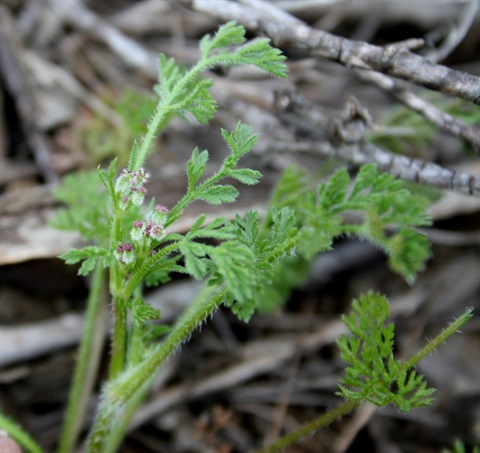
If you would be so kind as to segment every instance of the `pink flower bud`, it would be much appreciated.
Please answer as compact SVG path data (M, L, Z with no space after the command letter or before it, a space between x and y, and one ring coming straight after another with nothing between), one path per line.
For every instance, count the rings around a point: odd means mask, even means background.
M133 223L133 227L130 232L130 236L133 242L140 242L143 240L144 236L144 222L140 221L136 221Z
M170 212L168 208L162 205L158 204L156 204L154 210L160 213L163 213L168 214Z
M165 236L165 231L163 227L163 225L154 224L151 229L150 235L153 239L160 240Z
M167 219L169 213L169 209L162 205L158 204L154 206L154 208L148 215L148 216L153 222L162 226L164 225Z
M128 243L124 244L120 244L117 248L114 253L115 258L117 259L120 264L127 265L131 263L135 260L135 255L134 250L132 244Z

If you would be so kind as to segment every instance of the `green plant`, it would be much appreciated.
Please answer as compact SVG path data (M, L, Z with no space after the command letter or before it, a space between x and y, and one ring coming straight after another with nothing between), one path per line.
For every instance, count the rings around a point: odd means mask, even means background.
M411 194L401 182L369 165L362 167L352 185L346 169L339 169L327 182L312 188L306 183L304 175L293 169L286 172L279 183L266 218L261 220L257 212L251 211L230 221L220 217L207 224L205 215L200 215L185 236L169 232L169 227L180 218L188 205L197 200L216 205L236 201L238 190L223 180L230 178L244 184L256 184L262 175L256 170L238 167L240 159L254 147L257 137L248 126L240 122L232 132L220 131L229 153L215 174L204 176L209 152L194 149L186 167L188 182L185 195L170 210L153 200L144 208L149 176L143 167L155 137L174 116L193 117L201 123L207 123L216 112L216 104L209 91L213 80L201 77L201 73L210 67L252 64L274 76L286 77L285 57L264 38L245 44L245 29L231 22L219 28L215 36L206 36L200 42L200 61L189 70L182 68L172 59L160 56L160 82L156 89L159 100L142 141L134 143L126 168L117 174L114 160L108 169L98 169L98 175L89 173L68 177L56 192L57 197L70 206L60 211L52 223L55 227L80 232L84 239L95 244L66 252L62 257L67 264L79 264L80 275L93 274L85 331L81 346L64 428L58 452L74 451L98 366L99 354L91 354L103 332L94 327L97 315L106 304L103 296L107 275L113 320L109 374L103 387L97 412L86 446L88 452L115 452L121 443L131 418L147 393L156 374L169 357L224 303L241 320L247 322L264 300L272 296L271 287L277 287L275 298L281 301L301 276L281 285L282 276L302 259L304 270L316 253L331 248L334 238L345 235L357 235L375 243L388 253L391 268L412 283L430 254L429 242L414 227L429 224L424 200ZM382 297L369 294L353 305L361 329L355 328L357 321L353 316L343 318L358 340L342 338L339 343L342 353L351 364L340 388L340 395L352 400L342 408L324 417L330 421L366 400L397 404L401 410L428 403L430 392L410 369L423 355L402 364L392 359L393 329L380 327L388 313L388 305ZM142 296L144 286L164 283L172 272L184 273L207 282L207 287L170 329L152 325L149 321L161 319L161 313L146 303ZM374 336L363 346L362 328L379 329L382 335ZM362 213L357 223L349 223L344 215L349 212ZM355 354L361 348L368 352L362 363ZM372 387L366 368L367 364L375 380ZM372 359L377 350L381 350L381 360ZM389 390L394 381L399 390L393 393ZM452 335L458 328L456 323L447 333ZM414 394L412 398L405 398L405 392ZM161 342L154 339L166 333ZM310 426L300 437L312 431Z
M343 359L350 364L341 380L338 395L348 400L344 404L261 450L257 453L272 453L281 451L357 408L362 403L369 402L379 407L394 404L402 411L408 411L414 408L431 404L434 389L428 388L423 376L417 374L412 368L463 326L472 316L472 309L467 309L465 313L451 324L412 357L404 362L394 359L393 353L394 337L394 325L391 323L384 325L389 314L389 305L387 300L379 294L370 292L352 303L353 309L351 315L343 315L342 319L351 335L343 335L337 342Z
M457 439L453 442L452 449L444 449L443 448L442 453L467 453L467 450L464 443L459 439ZM480 446L477 445L472 447L471 452L472 453L480 453Z
M405 106L401 105L393 108L386 112L382 120L380 129L369 133L368 136L369 141L379 146L400 154L415 154L418 150L426 147L432 140L437 132L437 128L423 116L413 111ZM429 102L441 110L466 123L471 125L478 124L480 120L480 110L470 103L459 99L449 99L447 100L436 93L430 93L427 97ZM471 149L465 143L463 146L463 152L468 155L473 154ZM397 128L397 132L403 129L403 132L399 135L394 135L391 128Z

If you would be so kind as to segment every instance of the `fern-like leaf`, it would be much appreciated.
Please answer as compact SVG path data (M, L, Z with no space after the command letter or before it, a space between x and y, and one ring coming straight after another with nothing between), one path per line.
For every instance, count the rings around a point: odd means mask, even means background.
M87 275L92 272L95 267L96 263L99 258L106 258L110 255L108 251L109 250L94 246L91 246L80 249L71 249L59 256L68 264L75 264L81 262L83 262L78 271L78 275ZM105 268L109 261L105 262L104 263Z
M431 394L436 390L427 388L422 376L418 375L414 370L407 370L400 361L394 359L393 355L394 337L394 327L392 323L385 324L389 311L388 302L382 295L370 292L352 303L352 314L341 316L352 336L343 335L337 342L341 352L341 358L350 364L340 382L340 390L337 394L351 400L360 402L368 401L380 407L390 404L395 404L401 411L408 411L414 407L425 406L432 402Z

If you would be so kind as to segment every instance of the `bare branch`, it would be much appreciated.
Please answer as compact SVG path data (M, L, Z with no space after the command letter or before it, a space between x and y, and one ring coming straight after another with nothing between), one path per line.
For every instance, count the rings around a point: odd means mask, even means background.
M393 76L427 88L480 104L480 77L453 70L447 67L435 64L420 56L412 53L402 44L393 44L383 47L339 37L318 29L314 29L272 4L261 0L241 0L241 4L226 0L190 0L190 5L196 10L227 20L235 20L251 30L261 31L271 38L277 47L291 47L309 51L313 55L321 56L338 62L346 66L372 70Z
M266 145L271 153L287 153L296 152L340 158L356 165L362 165L368 163L376 163L381 171L386 171L405 180L425 184L444 189L449 189L466 194L480 196L480 177L444 168L439 165L386 151L363 140L367 128L373 124L367 111L353 98L348 101L344 112L340 115L335 116L325 114L316 106L294 91L284 90L276 93L275 106L284 121L294 125L305 135L310 136L309 140L294 143L293 136L290 142L285 136L279 141L270 142Z
M404 180L424 184L443 189L448 189L463 193L480 197L480 178L466 173L447 169L435 164L385 151L371 144L363 143L346 144L335 146L328 141L309 141L288 143L283 141L270 143L270 151L277 153L297 152L321 155L331 157L337 157L357 165L361 165L369 163L376 163L380 170L388 172Z
M81 30L90 32L96 37L106 43L111 49L115 53L130 66L138 69L142 71L147 75L155 79L157 75L157 60L154 54L150 52L137 42L123 33L89 9L80 0L71 0L68 2L60 2L53 0L48 0L47 5L59 18Z
M444 41L443 45L439 48L429 52L428 57L432 62L437 62L442 60L448 56L451 52L464 38L473 23L479 8L480 3L476 0L471 0L462 11L458 19L458 23L453 25L450 31Z
M480 128L469 125L429 103L414 93L410 91L400 82L392 78L379 73L360 71L355 71L358 76L363 79L374 83L391 94L400 101L414 111L420 114L437 127L463 139L471 145L474 150L480 153Z
M32 89L25 75L26 73L22 60L19 55L21 48L21 44L15 29L15 24L10 14L4 5L0 5L0 15L2 18L2 26L0 29L0 75L5 81L5 85L8 90L15 101L18 112L22 119L22 127L28 144L34 157L35 162L40 172L47 182L54 182L58 181L58 177L54 169L49 145L38 124L35 114L38 109L33 96Z

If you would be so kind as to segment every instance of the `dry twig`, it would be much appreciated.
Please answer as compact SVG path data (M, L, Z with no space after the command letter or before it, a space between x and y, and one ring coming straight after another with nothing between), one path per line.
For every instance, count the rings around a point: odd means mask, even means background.
M269 150L278 153L296 152L339 157L356 165L361 165L374 162L378 164L380 170L388 172L405 180L429 185L440 188L453 190L466 194L480 196L480 177L448 169L436 164L386 151L374 145L363 141L364 133L371 124L371 120L367 111L353 98L348 102L345 111L341 116L333 117L324 113L316 106L310 103L297 93L284 91L277 93L276 108L284 111L284 120L302 128L301 131L311 136L312 140L294 141L279 140L269 143Z
M0 74L3 78L6 86L11 95L15 100L17 109L22 121L23 132L30 147L39 170L46 182L56 182L58 178L53 168L49 146L39 127L35 113L37 109L27 80L25 76L25 71L19 53L21 46L19 40L14 38L16 38L15 25L8 11L4 5L0 5L0 13L2 25L0 28Z
M420 114L437 127L463 139L471 145L473 149L480 153L480 128L469 125L429 103L414 93L408 90L401 82L383 74L373 72L355 71L360 78L374 83L384 90L392 94L394 97L414 111Z
M480 77L457 71L431 62L424 57L414 54L401 42L381 47L336 36L318 29L314 29L272 4L261 0L241 0L241 4L226 0L217 0L213 2L206 0L189 0L189 4L194 9L227 20L235 20L249 29L262 32L271 38L276 46L306 50L312 54L336 61L345 66L376 71L396 77L427 88L480 104Z
M474 21L479 8L480 3L475 0L470 0L466 5L461 12L457 23L453 25L445 39L443 44L439 48L429 52L428 57L430 61L435 62L441 61L449 55L452 51L464 38Z
M49 0L48 4L52 11L64 21L72 25L81 30L90 32L95 37L105 42L111 49L116 54L130 66L140 70L152 78L156 80L157 72L157 60L155 54L150 52L137 42L123 33L89 9L80 0L71 0L68 2L61 2L53 0Z
M404 180L428 185L439 188L452 190L480 197L480 177L461 172L450 170L435 164L382 150L374 145L367 143L343 144L335 146L329 141L308 141L287 143L283 141L271 142L271 150L278 153L297 152L322 155L332 157L339 157L356 165L361 165L373 162L377 163L380 170L388 172Z

